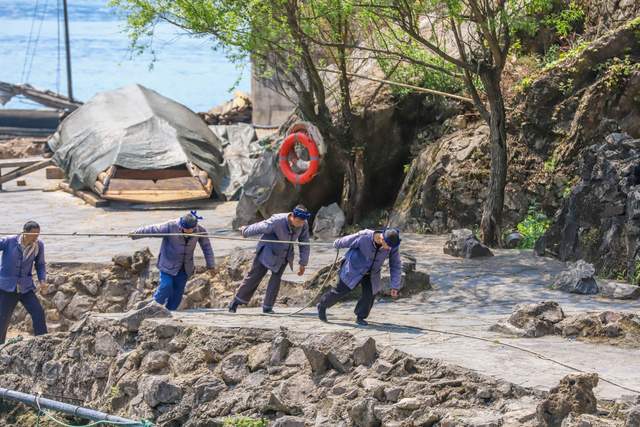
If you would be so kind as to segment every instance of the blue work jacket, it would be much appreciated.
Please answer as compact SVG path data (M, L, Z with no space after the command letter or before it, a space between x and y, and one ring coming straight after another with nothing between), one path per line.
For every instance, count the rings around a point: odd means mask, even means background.
M391 282L391 289L399 289L401 282L402 265L399 251L399 247L392 248L388 250L376 246L374 242L374 231L366 229L356 233L335 240L334 245L335 248L349 248L340 271L340 278L345 285L352 289L359 284L365 274L370 274L373 294L377 294L381 290L380 273L385 260L389 259Z
M203 252L207 268L212 269L215 265L214 252L208 237L183 234L178 219L164 223L142 227L134 231L132 237L134 239L144 238L146 234L181 234L183 235L169 236L163 237L157 264L158 269L162 272L175 276L183 269L189 277L195 272L194 255L196 244L199 243ZM204 227L197 225L194 230L194 233L208 233Z
M8 292L15 292L26 293L35 289L35 285L33 281L32 274L34 263L36 269L38 280L42 282L46 281L46 272L44 242L38 241L38 249L37 253L25 258L20 243L20 235L4 238L0 238L0 251L2 254L0 268L0 290Z
M257 235L261 235L261 239L283 241L283 243L277 243L259 242L256 249L256 253L261 264L273 272L277 272L287 263L293 269L294 250L293 247L293 242L309 242L309 227L306 221L302 227L298 228L294 228L289 224L288 213L274 214L268 219L248 226L243 229L242 234L245 237ZM311 248L307 245L299 245L300 258L299 263L302 266L307 266Z

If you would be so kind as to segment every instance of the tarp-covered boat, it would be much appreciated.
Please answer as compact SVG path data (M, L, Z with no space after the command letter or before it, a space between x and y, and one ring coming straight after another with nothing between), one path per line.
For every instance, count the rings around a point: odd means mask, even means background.
M133 85L98 94L71 114L61 125L58 131L48 142L54 154L53 159L65 172L73 189L89 188L104 198L121 201L155 203L201 199L211 197L212 192L219 196L223 195L229 184L229 172L223 158L221 142L211 131L200 117L186 107L149 89L139 85Z

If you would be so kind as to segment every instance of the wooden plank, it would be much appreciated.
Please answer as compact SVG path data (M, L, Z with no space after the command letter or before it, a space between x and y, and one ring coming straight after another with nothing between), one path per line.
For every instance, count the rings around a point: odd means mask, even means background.
M143 180L164 180L174 178L182 178L192 176L187 169L188 168L183 167L177 168L154 170L135 170L120 168L118 168L113 177L113 179Z
M211 196L204 191L195 192L173 191L169 191L165 192L152 192L134 193L112 194L108 191L103 197L104 199L118 201L144 203L160 203L186 201L205 199Z
M48 180L55 179L64 179L65 175L64 170L56 166L50 166L52 167L47 167L45 171L46 173L46 179L50 179Z
M92 206L97 207L104 207L109 205L109 201L102 198L92 192L83 190L73 190L67 182L63 182L59 184L60 190L64 191L81 199Z
M92 192L81 190L75 192L76 195L90 205L94 207L105 207L109 205L109 201L102 198Z
M197 178L189 177L183 178L175 178L155 181L147 180L128 180L116 178L111 179L109 185L109 191L181 191L200 190L204 187Z
M95 186L94 184L95 189L98 194L104 194L105 190L105 187L103 183L99 181L96 181Z
M43 158L32 158L28 159L0 159L0 168L20 168L32 165L44 160Z
M11 172L0 179L0 184L4 183L37 171L53 164L53 159L47 159L40 162Z

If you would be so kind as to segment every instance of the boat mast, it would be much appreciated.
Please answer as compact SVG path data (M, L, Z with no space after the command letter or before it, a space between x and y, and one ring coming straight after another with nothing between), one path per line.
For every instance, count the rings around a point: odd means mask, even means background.
M65 37L66 59L67 82L68 90L68 97L70 101L73 101L72 79L71 60L70 49L69 28L68 19L67 0L63 0L64 19Z

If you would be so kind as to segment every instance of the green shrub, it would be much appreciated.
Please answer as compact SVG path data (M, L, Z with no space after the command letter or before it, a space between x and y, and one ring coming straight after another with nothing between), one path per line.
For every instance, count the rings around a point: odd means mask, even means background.
M530 249L534 247L535 243L545 232L549 228L551 221L545 214L540 211L538 205L534 203L529 207L527 215L524 220L517 225L518 232L524 236L520 243L519 247L523 249Z

